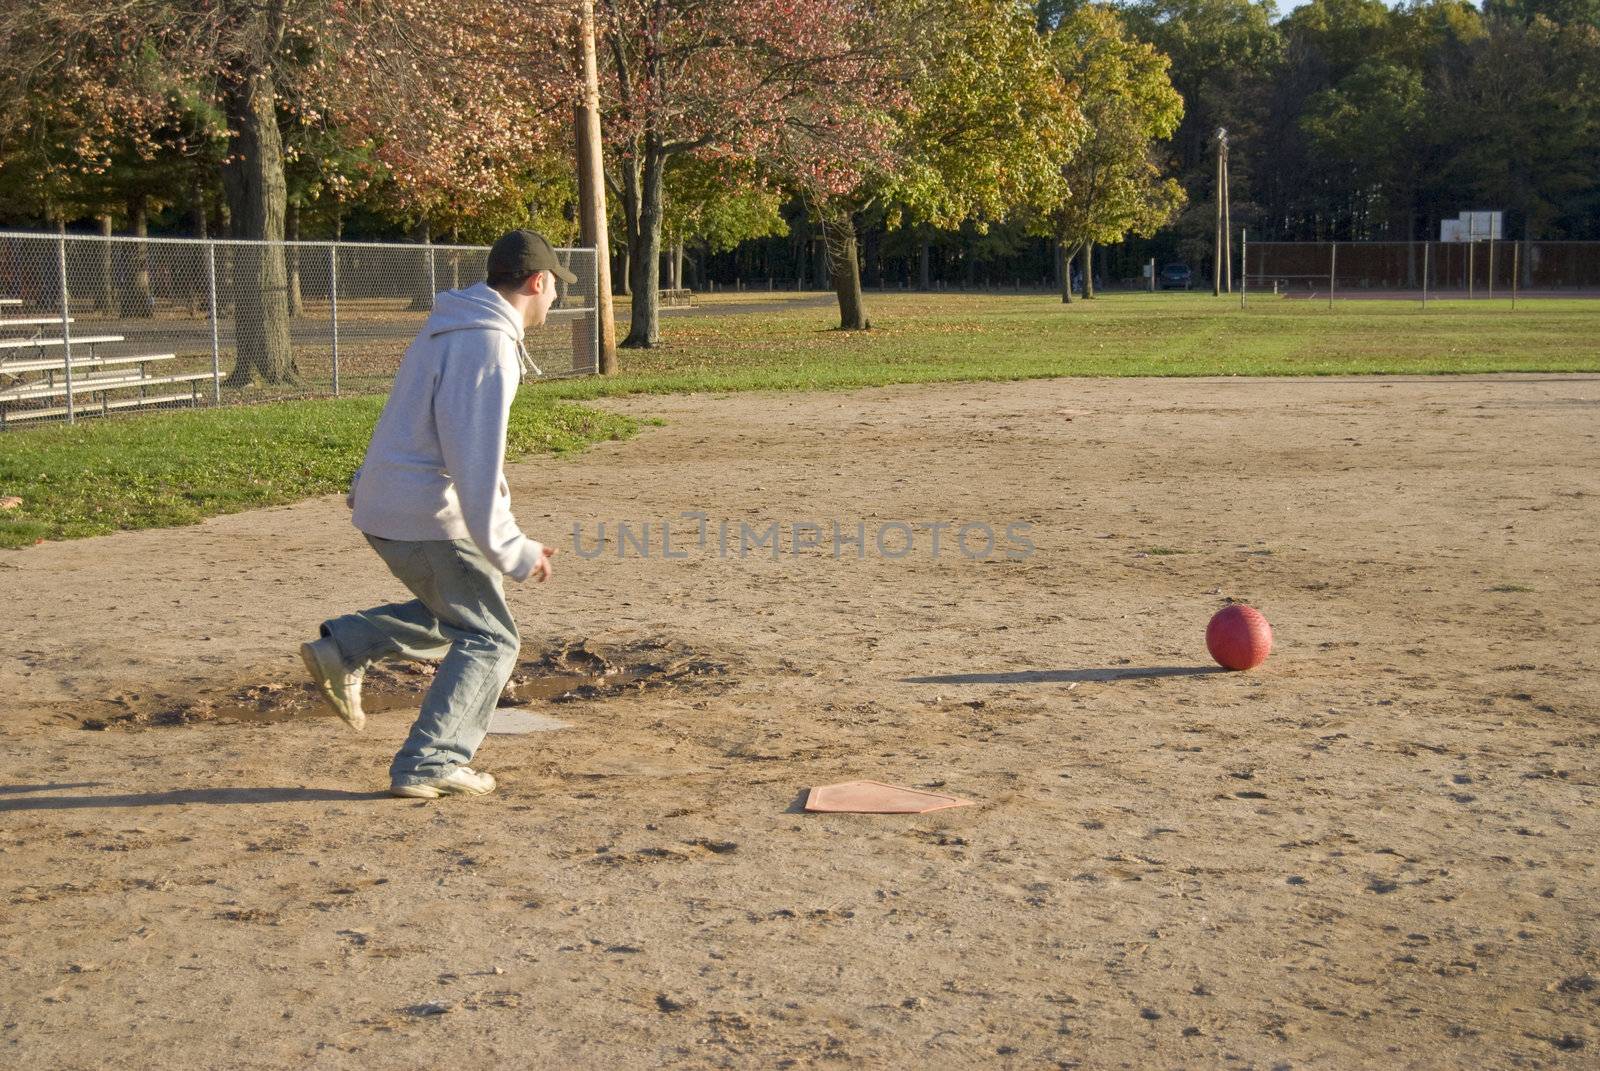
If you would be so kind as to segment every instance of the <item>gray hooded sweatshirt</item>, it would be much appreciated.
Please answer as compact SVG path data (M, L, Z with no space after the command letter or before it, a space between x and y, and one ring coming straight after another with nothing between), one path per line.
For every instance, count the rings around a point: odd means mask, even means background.
M469 538L493 566L518 581L525 580L542 558L542 544L523 535L511 513L509 489L503 470L510 405L527 365L522 317L499 293L481 282L468 288L438 293L430 317L405 354L351 492L352 523L364 533L392 540L449 540Z

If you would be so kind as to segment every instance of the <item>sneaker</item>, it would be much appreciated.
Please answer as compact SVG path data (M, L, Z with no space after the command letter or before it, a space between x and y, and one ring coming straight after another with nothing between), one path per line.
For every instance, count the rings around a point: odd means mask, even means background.
M495 778L490 774L476 772L465 766L457 766L444 776L416 783L392 783L390 791L392 796L405 798L434 799L448 794L477 795L487 794L496 788Z
M361 705L361 691L364 669L349 670L345 668L338 649L331 638L324 637L301 645L300 652L310 675L328 704L352 729L359 731L363 729L366 717Z

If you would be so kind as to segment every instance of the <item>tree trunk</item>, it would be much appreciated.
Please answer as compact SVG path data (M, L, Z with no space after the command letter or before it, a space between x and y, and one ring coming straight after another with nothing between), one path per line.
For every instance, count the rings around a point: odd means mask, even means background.
M126 252L127 276L126 289L121 292L121 315L130 318L151 318L154 314L154 300L152 295L148 245L140 240L123 246ZM131 233L136 238L142 239L148 236L147 199L140 193L129 199L127 210Z
M1082 257L1083 269L1083 278L1082 289L1084 298L1090 300L1095 297L1093 276L1094 272L1094 260L1093 253L1095 244L1091 241L1086 241L1083 246Z
M433 254L431 248L431 222L424 217L417 225L413 232L413 238L422 248L417 257L412 300L409 306L409 311L429 311L433 308L434 297L430 259Z
M825 216L822 222L833 287L837 297L840 311L840 330L868 330L871 326L864 307L857 250L858 242L853 219L849 212L839 211Z
M98 312L108 316L117 314L117 307L113 253L115 243L110 241L113 229L113 218L108 212L99 217L100 233L104 240L98 246L96 260L94 309Z
M685 252L685 243L680 240L674 245L673 260L673 269L672 274L674 289L686 289L684 274Z
M659 344L659 304L661 248L663 156L651 137L646 136L641 161L629 168L629 183L637 189L637 210L635 224L629 236L632 274L631 330L621 345L628 348L650 348Z
M287 246L286 251L288 310L291 318L302 316L304 309L301 279L300 221L301 211L299 205L291 202L286 207L285 225L286 241L292 244Z
M194 269L189 275L189 311L191 316L197 315L199 310L207 305L209 290L204 247L195 247ZM191 189L191 228L196 238L203 240L208 238L207 208L204 188L200 177L195 177Z
M919 276L918 289L924 291L931 290L931 240L924 234L920 242L919 257Z
M1064 240L1059 243L1062 251L1062 267L1061 287L1062 303L1072 304L1071 266L1080 247L1076 246L1069 247L1067 242Z
M208 225L208 218L205 189L201 179L197 177L193 182L191 194L191 227L194 232L194 237L203 240L209 238Z
M223 183L230 210L233 238L271 243L232 248L232 296L235 312L236 364L226 383L242 387L257 379L270 385L296 381L297 375L289 328L286 269L282 246L286 200L282 139L274 107L274 84L270 73L263 71L234 72L225 87L224 102L230 133L228 162L223 166Z

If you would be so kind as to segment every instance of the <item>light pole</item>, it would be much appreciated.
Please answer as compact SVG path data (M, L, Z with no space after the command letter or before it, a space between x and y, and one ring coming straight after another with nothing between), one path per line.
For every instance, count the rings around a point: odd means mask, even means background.
M596 259L596 332L595 347L596 371L602 374L616 374L617 364L603 170L593 0L582 0L579 6L577 41L580 66L584 76L583 100L575 109L575 132L580 209L580 241L594 248Z

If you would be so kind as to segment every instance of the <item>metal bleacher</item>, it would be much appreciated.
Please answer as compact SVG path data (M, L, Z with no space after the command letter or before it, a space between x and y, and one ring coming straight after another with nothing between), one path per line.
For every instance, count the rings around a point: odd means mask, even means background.
M161 368L162 362L176 360L175 353L109 354L102 348L126 341L124 336L115 334L71 335L72 317L13 315L23 303L18 298L0 298L0 429L29 421L93 415L160 405L201 404L200 382L214 378L212 372L170 373Z

